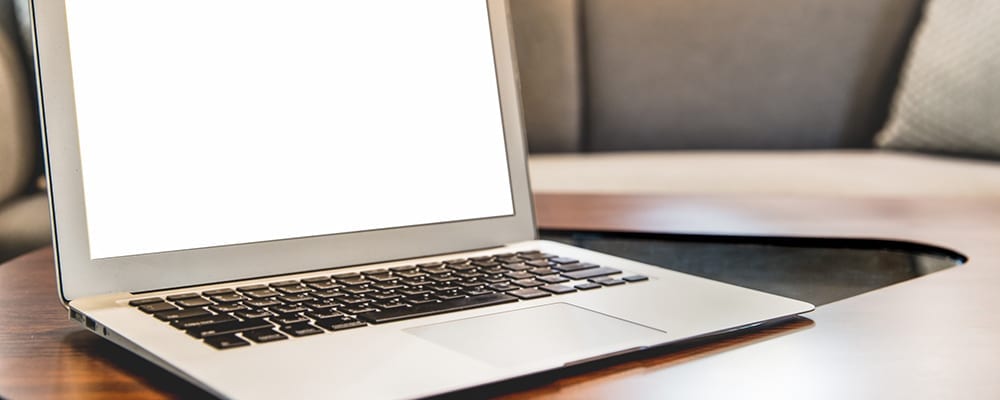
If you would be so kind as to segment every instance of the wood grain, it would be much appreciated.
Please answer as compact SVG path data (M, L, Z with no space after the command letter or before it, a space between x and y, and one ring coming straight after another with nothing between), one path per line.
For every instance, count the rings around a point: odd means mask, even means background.
M993 378L1000 367L1000 316L991 309L1000 302L1000 199L874 199L660 196L537 195L536 201L538 224L545 228L604 229L659 232L902 239L947 247L970 257L965 265L821 307L811 315L748 334L636 356L460 393L467 397L546 398L727 398L738 397L799 398L1000 398L1000 381ZM69 322L57 298L51 250L43 249L0 265L0 396L12 398L194 398L206 396L193 386Z

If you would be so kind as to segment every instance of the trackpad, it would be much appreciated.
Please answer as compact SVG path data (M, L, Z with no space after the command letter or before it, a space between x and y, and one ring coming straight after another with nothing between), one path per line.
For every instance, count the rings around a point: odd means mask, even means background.
M521 364L545 362L567 363L582 359L665 342L668 338L664 332L564 303L558 303L531 308L406 329L405 331L426 340L499 367L513 367Z

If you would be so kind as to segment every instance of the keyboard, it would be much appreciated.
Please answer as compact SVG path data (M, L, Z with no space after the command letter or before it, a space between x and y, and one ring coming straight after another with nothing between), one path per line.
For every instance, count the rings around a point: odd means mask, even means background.
M350 329L420 317L535 299L646 281L648 277L641 275L625 275L621 270L537 251L525 251L355 272L311 277L299 280L285 280L268 283L178 294L162 297L147 297L131 300L128 304L217 349L228 349Z

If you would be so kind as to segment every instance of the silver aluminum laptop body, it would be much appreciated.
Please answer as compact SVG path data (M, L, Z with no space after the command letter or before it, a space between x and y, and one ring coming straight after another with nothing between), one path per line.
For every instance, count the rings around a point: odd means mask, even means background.
M482 147L504 152L508 182L494 185L510 193L510 200L499 201L498 212L481 217L405 223L368 229L339 228L332 234L288 235L280 232L262 240L238 240L222 244L194 245L165 248L140 240L134 249L115 252L115 246L132 238L100 242L106 225L94 226L97 220L125 226L133 219L146 220L142 212L118 219L99 214L101 183L99 160L84 157L102 145L91 132L85 144L82 131L102 110L85 101L96 89L85 86L86 73L103 74L83 57L70 54L104 42L75 37L87 19L67 12L85 15L88 7L142 3L111 0L34 0L33 5L39 89L53 220L60 295L72 318L102 336L220 397L233 398L297 398L334 395L346 398L409 398L433 395L553 369L585 361L747 327L811 311L812 305L552 242L537 241L525 162L525 148L507 1L471 1L384 2L386 12L413 4L467 10L469 14L436 13L412 29L432 30L443 25L470 32L445 32L439 39L481 35L490 53L501 119L503 143ZM129 305L130 300L454 259L533 250L560 255L649 277L647 281L453 312L222 350L210 346ZM178 18L200 13L215 20L220 36L240 23L222 16L240 15L238 7L214 15L209 2L168 2ZM105 21L128 37L129 9ZM137 84L169 78L119 71L117 76ZM169 240L185 240L213 226L191 226ZM211 179L222 183L240 181L238 169ZM268 7L307 7L315 2L270 2ZM362 174L366 171L320 171L315 180L338 174ZM142 53L142 49L108 45L117 53ZM132 130L154 129L158 121L146 120ZM245 230L280 230L278 225L249 226ZM131 142L114 144L127 155ZM264 7L264 2L239 2L247 7ZM301 37L319 47L323 38ZM239 150L241 140L222 144ZM286 75L262 76L265 83ZM366 36L360 35L352 40L365 45ZM188 155L178 154L175 161L182 164ZM405 56L420 61L420 51ZM463 151L457 144L444 153ZM116 182L125 187L143 183ZM406 110L388 109L389 116ZM390 33L402 37L415 31ZM164 110L163 119L177 116ZM280 210L297 204L277 204ZM144 244L157 251L141 250ZM452 210L436 210L446 216Z

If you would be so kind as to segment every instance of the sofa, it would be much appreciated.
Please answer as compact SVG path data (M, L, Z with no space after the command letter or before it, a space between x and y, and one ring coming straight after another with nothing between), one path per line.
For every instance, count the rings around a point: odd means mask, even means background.
M48 215L48 204L42 174L41 151L33 87L26 38L27 27L24 3L15 4L10 0L0 0L0 262L25 252L44 246L50 241L51 234Z
M533 191L546 193L760 195L859 197L971 197L1000 195L1000 163L975 151L983 146L949 147L876 145L878 134L886 128L913 43L924 19L924 0L702 0L511 0L528 140ZM962 71L970 62L1000 62L1000 55L973 47L982 57L958 64L961 55L949 55L953 70ZM993 130L985 133L987 146L1000 142L999 117L982 116ZM935 10L945 32L956 32L959 24L939 17L955 11ZM978 102L985 109L1000 110L997 96ZM954 47L977 39L968 35L945 45ZM961 1L937 0L939 9ZM995 48L1000 32L995 36L983 38ZM917 75L907 84L927 86ZM965 106L938 119L976 108ZM932 88L927 97L947 90Z
M892 141L875 141L891 119L909 54L924 17L924 0L699 0L510 0L521 84L533 190L548 193L698 194L863 197L971 197L1000 195L1000 163L977 153L924 151L920 146L892 146ZM25 0L0 0L0 261L49 243L49 230L34 103L27 56Z

